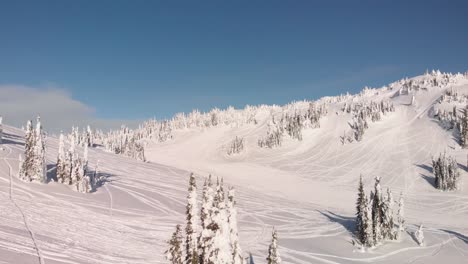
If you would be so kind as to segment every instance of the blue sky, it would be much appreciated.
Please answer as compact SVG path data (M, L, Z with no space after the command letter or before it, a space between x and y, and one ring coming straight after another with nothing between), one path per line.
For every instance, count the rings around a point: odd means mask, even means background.
M74 99L95 109L95 115L100 118L126 119L165 118L177 112L228 106L242 107L248 104L283 104L293 100L310 99L347 92L357 92L365 85L380 86L403 77L421 74L427 69L438 68L444 71L468 71L468 1L103 1L1 1L0 6L0 84L24 85L41 89L59 88L66 89Z

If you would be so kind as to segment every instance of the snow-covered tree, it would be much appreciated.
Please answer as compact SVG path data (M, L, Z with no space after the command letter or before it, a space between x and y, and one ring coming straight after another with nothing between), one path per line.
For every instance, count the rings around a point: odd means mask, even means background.
M25 181L30 181L32 180L31 175L33 174L34 164L34 155L35 139L33 129L32 121L28 120L26 127L25 134L25 156L24 160L22 159L20 163L21 165L19 171L19 178Z
M275 229L273 229L272 236L272 241L269 247L268 253L268 257L266 259L268 264L279 264L281 263L281 259L280 254L278 250L278 240L277 233Z
M373 236L374 244L377 244L382 241L383 237L383 228L382 226L383 222L382 199L382 193L380 183L380 177L376 177L375 182L374 191L372 195L372 216L373 232Z
M205 258L203 262L205 264L225 264L232 263L232 251L230 243L230 231L227 216L225 200L222 183L218 180L216 188L216 194L214 195L211 221L203 232L209 233L208 239L204 241L205 253Z
M244 260L242 256L242 251L240 247L239 240L238 230L237 225L237 213L235 197L235 190L231 187L228 192L227 208L228 214L228 220L230 231L230 239L232 251L232 264L243 264Z
M198 251L200 255L200 263L205 263L209 257L207 247L207 243L212 239L213 233L207 228L212 221L213 202L214 196L214 191L212 187L211 174L205 180L203 188L202 199L202 203L200 217L202 230L199 237L198 244L199 249Z
M393 206L394 203L393 196L389 188L387 188L387 195L382 203L383 219L382 227L383 239L388 239L392 240L396 239L396 235L395 237L396 232L394 227Z
M67 178L67 174L70 174L70 171L66 157L65 149L64 136L62 132L59 137L59 144L57 160L56 171L56 177L58 182L60 183L64 183L65 179Z
M25 158L21 164L21 167L19 171L19 178L25 181L33 181L46 182L45 155L45 147L41 123L40 124L40 119L38 116L37 122L36 129L33 129L32 121L28 121L26 129L25 142Z
M169 249L165 252L166 258L171 264L181 264L183 263L182 256L182 249L183 243L182 230L180 225L176 225L176 230L172 235L171 239L168 241Z
M423 246L424 244L424 238L423 229L423 225L421 224L418 229L419 230L415 231L414 236L416 240L419 245L419 246Z
M46 173L45 152L45 148L44 135L42 130L42 126L40 121L40 117L38 117L37 120L35 132L34 157L34 173L31 177L31 179L40 182L46 182Z
M364 246L369 248L373 246L374 245L373 232L372 211L372 201L367 201L367 196L365 199L366 205L364 209L363 227L364 239L364 243L362 243Z
M185 246L185 264L198 264L199 258L197 248L197 234L196 230L197 222L196 223L197 215L197 193L196 180L193 173L190 174L188 193L187 199L186 214L186 226L185 231L186 235Z
M463 112L463 116L460 123L460 141L461 145L463 148L467 148L468 146L468 106L467 104Z
M404 206L403 193L401 193L400 196L398 204L397 221L397 228L398 226L397 235L397 239L399 239L401 238L401 234L403 233L405 229L404 210Z

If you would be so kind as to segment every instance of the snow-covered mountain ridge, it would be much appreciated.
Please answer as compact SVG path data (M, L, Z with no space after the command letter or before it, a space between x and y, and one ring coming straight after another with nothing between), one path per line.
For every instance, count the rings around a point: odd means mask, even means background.
M466 182L466 165L467 151L459 146L456 128L450 130L450 111L456 106L460 115L467 101L468 79L466 75L433 73L399 81L378 89L364 89L360 94L325 97L314 102L301 101L282 106L268 106L248 107L242 110L214 110L207 114L179 115L167 122L172 139L158 140L156 136L140 138L145 144L146 163L98 149L89 149L89 159L93 168L99 159L100 169L110 180L91 194L77 193L58 183L39 184L22 182L17 177L19 154L23 152L24 131L4 125L4 141L0 167L0 259L5 263L165 263L163 252L175 224L183 224L189 172L195 171L199 188L205 176L223 177L226 184L235 186L237 190L240 243L244 252L251 252L256 263L264 263L273 225L278 231L280 252L285 263L433 263L444 261L451 263L465 263L468 252L468 192L466 188L452 192L442 192L434 188L431 167L431 157L445 151L456 158L461 168L462 183ZM374 176L380 176L382 187L389 187L395 194L404 193L408 231L413 232L421 222L425 225L426 247L419 247L409 234L405 234L400 243L390 242L364 254L351 244L358 180L362 173L367 192L372 188ZM46 141L49 173L53 173L57 156L58 138L48 137ZM275 129L282 129L281 144L272 148L259 146L259 141ZM354 137L356 114L369 115L367 128L359 142ZM237 153L227 154L235 137L243 138L243 148ZM142 125L138 133L160 135L159 131L149 131ZM394 107L394 111L381 111L383 102ZM383 113L372 122L374 110ZM342 141L344 136L352 136L353 142ZM213 126L213 111L217 119ZM301 141L296 137L300 131ZM47 120L42 121L47 129Z

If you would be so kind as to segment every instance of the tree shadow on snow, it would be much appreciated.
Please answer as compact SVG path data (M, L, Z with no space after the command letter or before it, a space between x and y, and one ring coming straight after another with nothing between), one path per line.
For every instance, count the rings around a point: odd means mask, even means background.
M416 166L425 170L430 173L432 173L432 167L428 165L424 164L415 164Z
M115 180L111 179L115 176L113 175L108 173L102 172L100 172L96 175L95 176L96 178L95 191L99 188L103 186L104 184L109 183L115 181ZM95 171L91 172L94 173L94 172Z
M443 229L439 229L442 231L455 236L459 239L461 240L467 244L468 244L468 236L464 235L454 231Z
M468 167L467 166L460 163L457 163L459 167L466 171L468 171Z
M2 140L3 144L17 145L24 146L24 138L13 134L5 133L4 131Z
M411 232L407 230L406 232L413 240L418 246L419 244L415 236L415 232Z
M435 188L436 187L435 184L435 177L428 176L424 174L420 174L421 178L422 178L427 181L427 183L431 185L431 186Z
M50 164L46 165L46 172L47 170L46 177L47 177L46 182L48 182L52 181L56 182L58 181L56 173L56 165L54 164Z
M317 210L318 212L327 218L331 221L339 224L343 226L346 230L352 234L354 234L356 229L355 224L355 217L348 217L340 215L337 214L329 211L324 212Z

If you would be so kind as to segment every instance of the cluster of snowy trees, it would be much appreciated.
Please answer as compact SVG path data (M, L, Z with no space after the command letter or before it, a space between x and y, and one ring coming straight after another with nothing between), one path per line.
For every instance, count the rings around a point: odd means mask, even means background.
M67 139L71 142L73 141L77 146L85 147L83 146L94 147L95 135L88 124L87 128L82 130L82 132L79 131L79 127L72 127L72 128L71 132L67 135Z
M442 127L448 130L454 130L453 132L454 136L458 138L460 145L464 148L468 147L468 104L460 111L458 110L456 105L453 105L452 111L450 111L435 109L434 116L439 122Z
M404 203L402 195L400 195L397 214L395 220L394 211L394 201L390 189L387 189L386 195L383 195L379 177L375 178L374 190L371 192L368 198L365 193L363 181L361 175L358 191L358 196L356 208L356 237L359 243L364 247L368 248L376 246L387 240L398 240L405 228L404 211Z
M383 115L385 115L390 112L395 112L394 104L388 101L383 101L377 102L371 101L368 103L350 103L352 104L345 103L341 110L344 112L351 113L354 115L353 120L350 126L352 130L352 133L347 133L345 132L341 140L343 144L353 142L353 140L360 141L362 140L365 130L369 128L368 120L370 119L373 123L381 120Z
M211 176L206 179L204 184L203 191L202 204L200 212L200 217L198 217L197 190L195 177L192 173L190 176L187 201L186 212L185 246L183 251L182 232L180 225L169 242L169 248L166 252L167 259L172 263L187 263L222 264L231 263L236 264L243 263L242 252L239 243L237 227L237 211L235 205L235 192L233 188L230 188L226 197L223 185L223 181L218 179L215 187L211 180ZM200 232L197 232L198 224L200 220L201 228Z
M73 186L74 190L85 193L92 192L96 183L96 171L91 176L88 170L88 145L84 144L84 152L83 157L79 157L76 151L75 137L71 137L72 140L68 151L65 151L64 135L61 133L59 141L59 151L57 159L56 172L56 178L58 182ZM28 182L35 181L43 183L47 182L47 176L45 156L45 142L43 129L38 116L35 129L34 129L32 121L28 121L25 130L25 147L24 160L20 154L19 170L18 177L23 180Z
M281 146L282 142L283 132L284 130L280 123L275 121L274 117L272 117L272 119L267 125L267 135L264 137L259 139L258 142L258 146L264 148L272 148Z
M197 110L193 110L190 114L180 113L176 114L170 121L170 124L173 129L204 128L207 128L222 125L229 125L237 127L250 123L257 124L255 117L257 110L265 106L256 107L252 106L247 106L243 109L235 109L231 106L226 109L222 110L215 108L208 112L202 113Z
M227 198L224 190L223 181L218 179L214 187L210 176L204 181L201 203L201 208L198 212L197 189L195 176L190 174L186 211L186 221L185 234L183 234L181 225L177 225L176 229L168 243L170 248L165 252L167 260L174 264L243 264L245 262L240 245L237 224L237 213L234 188L228 188ZM282 263L277 248L277 236L275 230L273 236L272 245L270 246L268 263L277 264Z
M237 137L233 140L231 142L228 147L227 154L230 155L237 154L243 151L244 149L244 138L235 136Z
M301 111L298 109L291 110L289 105L285 106L281 116L277 121L274 115L271 115L271 119L268 124L267 135L258 140L258 144L260 147L271 148L281 146L283 136L285 132L292 138L301 141L302 139L302 130L305 128L320 128L320 118L327 114L327 108L325 104L318 104L314 102L310 102L306 111Z
M46 174L45 151L44 132L43 134L42 126L40 120L38 116L35 129L33 128L33 124L31 120L27 122L25 138L25 155L24 160L20 154L19 171L19 178L23 180L28 182L35 181L45 183L47 180Z
M116 131L111 131L104 137L103 141L103 145L105 149L116 154L127 156L142 161L146 161L143 143L141 143L134 131L126 127L122 126L120 130Z
M80 157L76 149L77 145L75 142L75 137L71 137L70 147L66 152L65 147L64 136L61 132L59 140L59 145L56 169L56 178L58 182L68 185L71 185L74 190L79 192L88 193L94 191L96 184L95 173L91 173L88 169L88 144L84 144L83 157Z
M454 157L447 156L445 152L441 153L437 159L432 158L432 165L433 171L435 178L435 188L446 191L457 190L459 184L460 174L458 171L458 166L457 162Z

